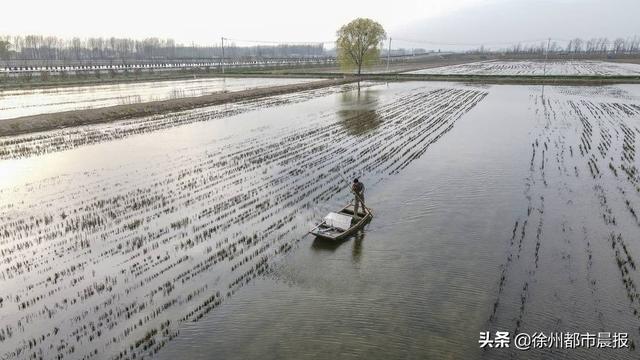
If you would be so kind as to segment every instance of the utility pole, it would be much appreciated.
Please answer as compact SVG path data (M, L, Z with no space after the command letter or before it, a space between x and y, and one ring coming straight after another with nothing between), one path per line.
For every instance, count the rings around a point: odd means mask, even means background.
M225 59L224 50L224 37L221 37L222 56L221 64L222 74L226 73L225 72L224 63Z
M391 37L389 37L389 42L387 58L387 66L386 71L388 74L389 70L390 57L391 47Z
M549 37L548 41L545 56L545 60L543 68L543 76L546 76L546 69L548 57L549 49L550 45L550 41L551 39Z

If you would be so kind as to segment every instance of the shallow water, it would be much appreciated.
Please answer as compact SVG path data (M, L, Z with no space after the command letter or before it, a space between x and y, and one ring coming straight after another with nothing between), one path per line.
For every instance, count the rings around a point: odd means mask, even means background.
M439 67L408 72L418 74L449 74L472 75L573 75L588 75L592 76L599 75L609 76L614 75L640 75L640 64L613 62L582 60L570 60L564 61L550 60L545 63L545 61L500 61L494 60Z
M349 241L334 245L312 240L299 243L295 251L275 265L268 277L254 282L202 322L186 325L177 339L160 354L163 359L187 353L192 357L229 359L260 358L332 359L337 358L379 359L398 358L549 358L551 351L479 350L479 331L541 332L626 332L637 343L638 318L634 315L635 297L632 302L615 260L626 252L613 250L606 231L614 231L627 237L626 249L632 254L638 252L638 227L629 211L620 207L615 213L617 224L604 224L596 188L625 188L637 180L620 177L566 174L565 168L569 163L588 173L587 155L568 155L582 131L578 113L566 109L576 103L602 108L638 104L639 87L627 86L606 88L546 87L544 94L541 87L492 86L484 100L461 119L447 135L403 172L376 185L367 197L377 216L363 234ZM562 349L551 352L556 356L573 359L636 358L632 350ZM612 111L590 120L603 129L629 123L638 131L637 117L627 108L628 114ZM610 153L623 151L624 137L612 136ZM532 149L548 146L543 155L539 150L531 167ZM629 278L637 279L637 272L627 265ZM637 190L629 195L637 205L640 199ZM534 225L522 230L523 220ZM616 208L626 203L616 199ZM539 166L544 160L546 171Z
M194 97L221 92L228 92L272 86L283 85L313 81L312 79L260 78L204 78L202 79L162 81L71 87L64 87L24 90L0 90L0 120L32 115L83 109L87 109L188 97Z
M474 358L549 357L548 352L518 352L514 349L481 351L478 346L479 331L626 331L637 342L636 273L633 255L638 253L640 192L635 153L639 131L640 86L582 87L478 86L444 83L368 84L358 88L347 86L278 97L271 102L206 108L162 118L158 128L147 127L148 119L126 124L132 130L126 136L87 141L93 135L126 132L122 124L77 129L75 143L53 151L37 151L37 147L71 135L58 131L38 141L22 137L22 156L7 155L0 163L0 279L2 287L0 346L4 358L42 356L125 358L147 354L165 358ZM375 217L362 235L343 243L329 244L303 236L316 220L350 198L337 171L364 179ZM603 358L601 350L559 352L567 358ZM616 350L616 358L634 358L635 352Z

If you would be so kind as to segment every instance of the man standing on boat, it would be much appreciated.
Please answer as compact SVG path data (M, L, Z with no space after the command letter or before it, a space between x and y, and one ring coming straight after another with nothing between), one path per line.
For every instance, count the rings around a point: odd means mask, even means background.
M358 178L355 178L352 185L352 190L355 196L354 211L354 215L359 216L359 208L362 207L364 213L365 210L364 199L364 190L365 188L363 183L359 182Z

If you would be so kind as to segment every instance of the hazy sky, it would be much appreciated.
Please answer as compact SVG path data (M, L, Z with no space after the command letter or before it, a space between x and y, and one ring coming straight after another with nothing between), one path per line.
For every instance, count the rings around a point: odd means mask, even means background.
M173 39L185 43L209 44L218 42L221 36L238 39L301 42L333 41L337 28L355 17L369 17L381 23L392 37L398 38L397 46L409 46L402 39L414 39L438 43L484 43L505 42L552 37L557 38L603 36L613 37L640 34L640 26L637 17L640 12L640 0L419 0L365 1L331 0L307 2L301 0L239 1L186 0L174 1L124 0L95 1L80 0L37 0L27 2L7 1L2 4L2 20L0 24L0 34L24 34L33 33L66 37L111 36L141 38L153 36ZM439 45L422 44L422 47L433 48Z

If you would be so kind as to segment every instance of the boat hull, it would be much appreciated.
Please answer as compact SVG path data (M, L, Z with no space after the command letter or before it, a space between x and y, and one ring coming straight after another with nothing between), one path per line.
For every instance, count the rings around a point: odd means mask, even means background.
M362 211L359 211L357 215L354 212L353 206L350 202L337 213L352 217L352 224L347 230L341 230L327 226L322 223L313 230L310 233L321 239L336 241L344 240L358 232L360 230L372 219L373 215L367 208Z

